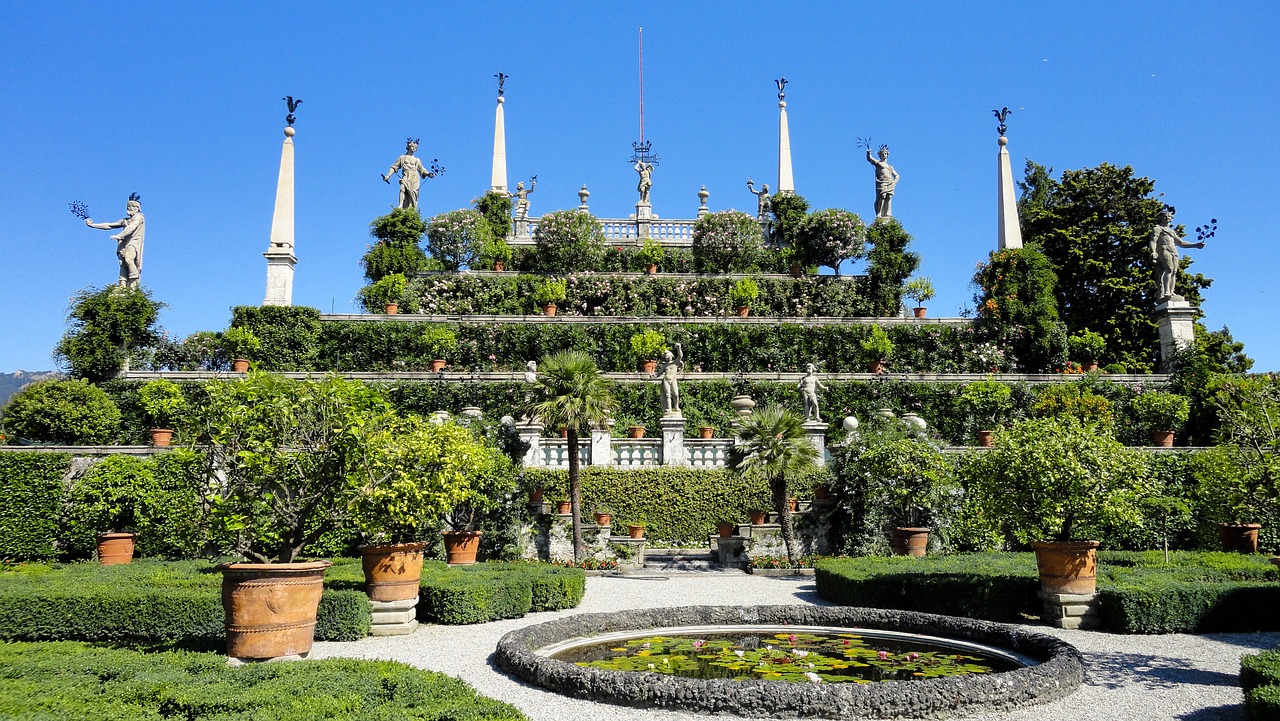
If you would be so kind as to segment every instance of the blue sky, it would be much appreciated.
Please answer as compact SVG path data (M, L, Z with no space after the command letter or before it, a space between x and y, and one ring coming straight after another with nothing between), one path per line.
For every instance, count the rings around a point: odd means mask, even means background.
M635 174L626 162L638 133L636 28L644 27L646 134L663 160L654 176L653 211L666 218L692 217L704 183L713 209L755 209L745 178L776 185L776 78L785 75L796 187L816 208L841 207L872 217L873 177L856 139L889 144L901 180L893 203L938 291L929 315L954 315L971 303L971 271L996 244L996 125L990 110L1009 105L1009 144L1017 174L1028 157L1061 171L1112 161L1151 178L1189 228L1216 217L1219 231L1192 268L1214 279L1204 307L1210 329L1227 325L1264 370L1280 369L1274 283L1280 272L1270 200L1280 167L1274 120L1280 116L1280 11L1274 3L438 3L379 8L337 3L50 3L9 1L0 5L0 189L0 231L6 260L0 266L0 371L51 368L50 351L65 328L66 301L78 288L114 282L117 266L109 233L88 229L66 210L70 200L84 201L97 221L120 219L129 192L140 192L148 224L143 283L168 307L161 321L174 335L225 328L233 305L261 303L284 111L283 94L303 98L296 127L297 269L293 301L329 311L353 312L369 221L396 203L396 189L379 180L410 135L422 138L422 158L438 158L448 172L424 185L421 210L428 215L465 206L489 187L496 71L507 72L507 151L510 183L538 174L532 213L577 206L577 189L587 183L594 214L624 218L635 206Z

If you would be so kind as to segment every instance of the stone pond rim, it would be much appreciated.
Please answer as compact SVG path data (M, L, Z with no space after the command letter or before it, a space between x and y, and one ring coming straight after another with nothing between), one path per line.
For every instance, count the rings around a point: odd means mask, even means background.
M900 717L927 718L964 715L1034 705L1064 697L1079 688L1084 676L1083 657L1073 646L1055 637L1007 624L913 612L866 608L781 605L777 606L690 606L575 615L509 632L498 642L496 665L511 675L561 694L627 706L663 708L754 717L871 718ZM576 637L619 631L694 625L739 625L744 624L780 624L893 630L966 640L1002 648L1042 661L1037 665L994 674L867 684L804 684L769 681L706 680L586 668L538 655L537 649Z

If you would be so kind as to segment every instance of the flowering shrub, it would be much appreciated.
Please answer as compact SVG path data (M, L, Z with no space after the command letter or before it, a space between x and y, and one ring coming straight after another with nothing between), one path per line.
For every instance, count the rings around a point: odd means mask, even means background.
M763 247L763 234L759 222L741 211L730 210L710 213L698 219L695 225L692 243L694 269L700 273L748 272L753 268Z
M839 209L826 209L809 214L801 224L797 236L797 249L804 264L826 265L833 268L838 274L840 263L847 259L862 257L865 249L866 226L857 214Z
M533 234L537 251L533 261L535 269L543 272L560 273L592 268L603 251L605 239L602 225L593 215L576 210L562 210L545 214L539 219Z
M475 263L482 248L493 242L493 235L490 224L478 210L465 209L447 212L434 216L430 221L426 230L428 251L449 270L457 270L462 266L470 267Z

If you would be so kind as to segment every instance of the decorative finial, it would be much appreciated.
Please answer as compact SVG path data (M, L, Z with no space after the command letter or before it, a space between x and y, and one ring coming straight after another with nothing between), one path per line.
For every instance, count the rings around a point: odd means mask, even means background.
M999 122L998 128L998 132L1001 137L1005 136L1007 128L1006 123L1006 119L1011 113L1010 109L1006 106L999 110L993 110L992 112Z
M633 155L628 162L632 164L639 162L658 167L660 159L658 155L652 153L652 141L644 141L642 142L633 142Z
M295 112L298 106L304 102L300 99L295 100L292 96L286 96L281 99L286 102L288 111L286 118L287 126L292 127L296 121Z
M783 77L775 80L778 90L778 97L780 101L785 99L785 87L788 83L787 78Z
M504 96L504 86L505 80L512 77L501 72L494 75L494 76L498 81L498 97L500 98Z

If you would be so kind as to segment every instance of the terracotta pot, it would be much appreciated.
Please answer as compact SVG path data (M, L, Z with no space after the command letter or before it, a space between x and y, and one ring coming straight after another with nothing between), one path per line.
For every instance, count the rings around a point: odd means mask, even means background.
M646 272L649 276L656 275L657 271L657 264L648 264L646 268Z
M560 434L561 438L563 438L567 439L568 435L568 429L566 428L561 428L560 430Z
M1170 430L1163 431L1152 431L1152 440L1153 446L1160 447L1172 447L1174 440L1174 431Z
M828 485L824 484L819 484L814 487L814 500L825 500L830 498L830 490Z
M1222 549L1228 552L1233 552L1251 554L1257 553L1258 545L1258 535L1261 525L1250 523L1248 524L1218 524L1217 529Z
M557 514L564 515L569 515L572 511L572 504L570 500L557 500Z
M544 306L544 316L556 316L556 305L552 303L549 303Z
M172 439L173 434L173 430L156 428L149 431L152 446L157 447L169 447Z
M646 428L643 426L633 426L629 428L630 438L635 439L640 439L644 438Z
M803 268L798 264L792 264L789 268L790 275L794 277L800 277L803 273Z
M788 501L789 507L792 512L798 511L798 498L790 498Z
M926 318L927 308L923 307L913 307L914 318Z
M738 317L749 317L750 308L747 306L738 306L736 309L736 313Z
M657 360L647 360L649 359L643 361L642 368L644 373L648 374L652 374L656 372L657 364Z
M444 531L443 534L447 560L448 565L467 565L476 563L476 556L482 531Z
M100 565L118 565L131 563L135 550L137 534L130 532L111 532L98 534L97 539L97 555Z
M232 563L217 566L223 574L221 598L224 610L227 641L226 654L233 658L262 659L308 654L312 647L317 610L323 588L323 572L331 564L327 561L274 564Z
M444 369L447 364L446 360L442 359L434 359L431 363L431 372L436 373L440 372Z
M976 435L979 448L980 447L992 447L994 442L994 430L977 430Z
M699 435L701 439L712 439L714 436L714 427L707 426L703 426L699 428Z
M505 265L503 261L495 261L494 264L494 268L493 268L495 272L505 272Z
M873 374L885 374L886 366L885 362L881 360L871 362L869 369L869 372Z
M244 373L249 370L250 362L248 359L239 358L232 360L232 372L239 373Z
M594 514L595 521L597 526L607 526L611 525L612 516L610 513L598 512Z
M728 538L733 536L736 529L736 524L725 522L717 523L717 530L719 538Z
M1086 363L1082 364L1082 368L1084 372L1097 372L1099 364L1095 359Z
M757 526L766 524L767 512L763 511L754 510L749 512L750 520L751 524Z
M1035 553L1042 591L1049 593L1082 594L1093 594L1096 589L1096 575L1097 567L1096 550L1101 544L1097 541L1070 541L1054 542L1032 541Z
M529 499L530 503L534 503L541 504L544 499L544 488L538 485L532 492Z
M393 315L398 314L398 303L387 303L384 307L385 314L389 315Z
M359 546L367 593L371 601L381 602L406 600L418 597L420 577L423 565L422 551L426 544L421 542L412 543L369 545Z
M928 540L930 529L926 527L894 527L891 532L891 546L895 555L904 556L922 557L926 555Z
M641 525L629 525L628 530L630 539L642 539L644 536L645 526Z

